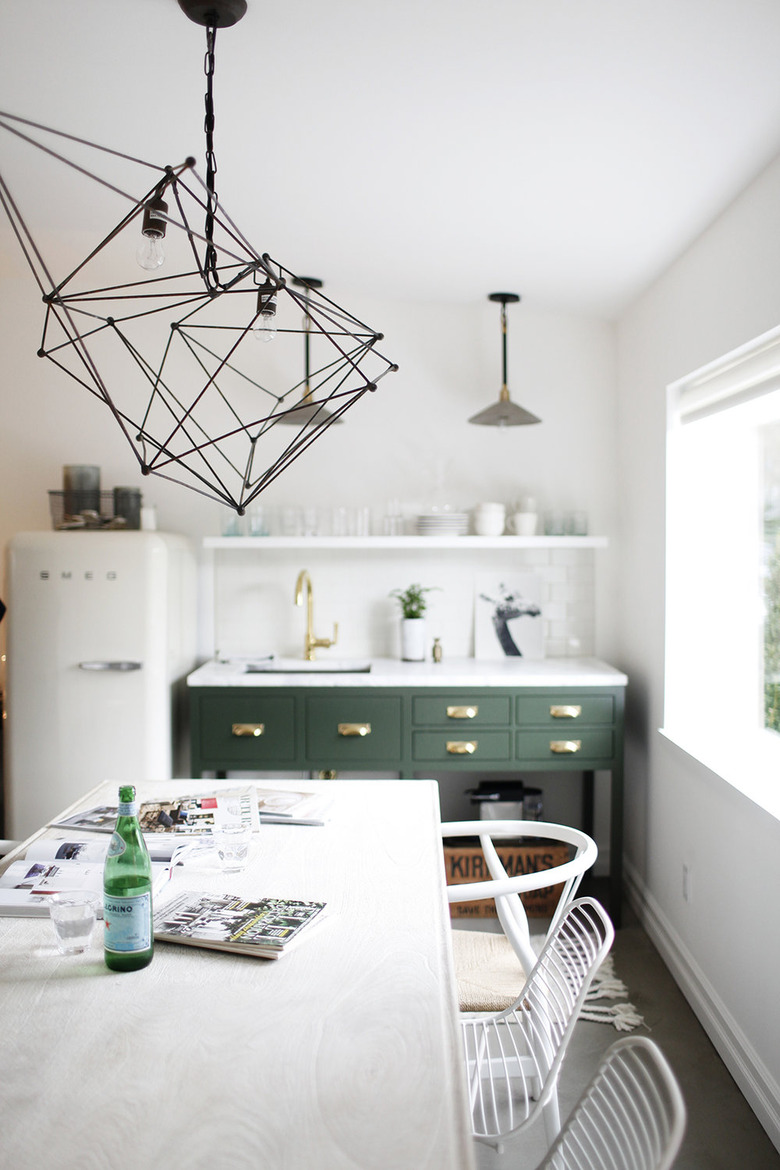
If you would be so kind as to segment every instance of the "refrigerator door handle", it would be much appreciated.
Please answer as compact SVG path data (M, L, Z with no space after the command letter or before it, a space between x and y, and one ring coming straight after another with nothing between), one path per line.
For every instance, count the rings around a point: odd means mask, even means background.
M141 662L125 660L118 661L87 661L78 663L80 670L101 671L124 672L139 670L143 667Z

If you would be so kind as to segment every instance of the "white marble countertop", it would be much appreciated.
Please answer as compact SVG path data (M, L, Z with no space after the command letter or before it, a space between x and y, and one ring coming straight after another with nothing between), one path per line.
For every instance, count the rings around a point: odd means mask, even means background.
M194 687L361 687L447 687L470 686L506 687L572 687L625 686L628 680L625 674L603 662L592 658L505 659L494 661L465 658L446 659L440 663L426 662L407 662L396 659L371 659L371 671L338 672L313 670L302 662L300 673L287 669L283 671L268 670L248 673L246 668L248 660L208 661L188 676L187 685ZM321 664L325 666L328 658L323 654Z

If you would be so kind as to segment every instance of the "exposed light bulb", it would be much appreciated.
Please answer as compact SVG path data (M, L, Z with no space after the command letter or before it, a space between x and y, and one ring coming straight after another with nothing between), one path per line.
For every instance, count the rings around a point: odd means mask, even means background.
M150 271L157 269L164 263L165 255L161 237L144 234L136 252L136 261L141 268Z
M257 313L256 319L252 328L255 339L265 342L271 342L277 335L277 328L276 311L277 307L276 286L269 280L258 288Z
M142 223L142 238L136 252L136 260L140 267L149 271L157 269L164 263L165 253L163 242L166 233L168 205L161 197L155 196L145 205Z

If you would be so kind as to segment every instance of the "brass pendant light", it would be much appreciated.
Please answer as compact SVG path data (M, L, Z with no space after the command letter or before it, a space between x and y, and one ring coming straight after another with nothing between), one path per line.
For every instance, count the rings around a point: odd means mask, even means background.
M321 424L341 425L342 419L325 408L323 401L315 401L312 392L312 382L314 378L322 378L318 385L324 385L332 375L332 368L328 366L311 373L310 344L313 321L310 310L311 299L309 292L321 289L324 281L313 277L294 277L291 283L304 289L303 298L304 371L303 394L299 402L278 416L278 422L284 425Z
M489 295L488 300L501 304L502 360L502 384L498 402L473 416L468 421L472 424L501 427L507 426L530 425L541 421L536 415L513 403L510 399L507 382L507 329L506 304L520 302L520 296L514 293L498 292Z

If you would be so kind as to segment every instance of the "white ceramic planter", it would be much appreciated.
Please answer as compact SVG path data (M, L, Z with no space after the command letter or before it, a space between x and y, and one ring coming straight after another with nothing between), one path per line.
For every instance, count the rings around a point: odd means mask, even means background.
M421 661L425 660L426 634L426 622L424 618L401 618L401 657L403 661Z

